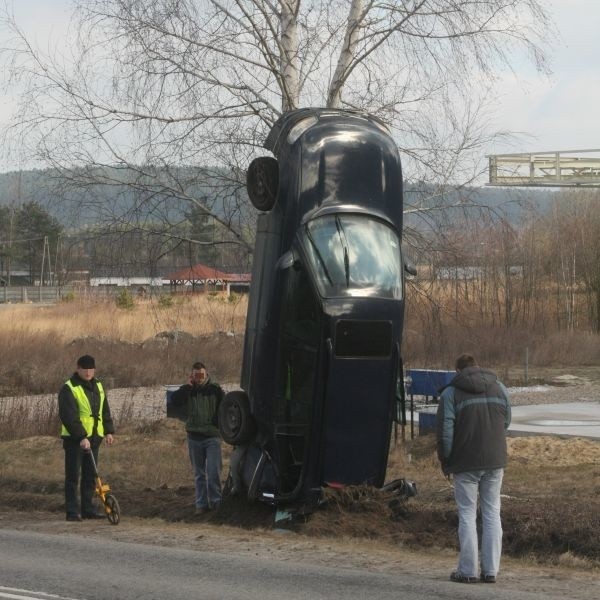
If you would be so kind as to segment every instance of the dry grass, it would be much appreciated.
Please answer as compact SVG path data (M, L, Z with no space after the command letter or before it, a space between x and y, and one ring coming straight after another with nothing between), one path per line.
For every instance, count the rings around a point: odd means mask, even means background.
M223 296L203 296L177 297L172 306L166 308L156 301L139 301L133 310L118 309L113 302L76 301L49 306L27 305L0 305L0 397L57 392L64 381L74 371L76 358L84 353L96 356L99 376L109 388L122 387L142 387L179 381L186 376L193 361L201 360L206 363L214 378L221 381L236 381L239 376L247 299L238 295L229 300Z
M594 333L577 331L554 331L542 334L523 326L504 327L500 326L491 326L485 323L470 323L468 319L455 320L447 318L436 326L420 321L418 315L407 313L403 343L403 356L405 364L413 368L436 368L449 369L454 363L455 357L466 351L473 353L478 357L480 364L488 365L500 372L511 367L524 364L527 352L530 367L559 366L571 367L600 365L600 335Z
M137 300L133 310L118 309L113 300L80 299L52 306L24 305L0 305L0 396L55 392L72 370L77 356L87 352L99 359L99 374L110 387L130 387L154 385L179 380L194 360L203 360L219 381L237 382L241 365L247 298L235 295L232 302L223 296L204 295L175 296L170 307L159 299ZM580 332L564 332L541 335L522 327L491 327L487 324L442 313L435 318L421 309L408 312L403 343L405 368L451 368L455 357L465 350L477 354L480 363L495 369L507 384L518 383L507 376L524 363L526 348L529 356L530 377L535 377L535 369L557 364L571 367L600 364L600 335ZM172 332L170 337L156 338L162 332Z
M153 337L160 332L178 330L185 331L194 336L205 336L219 331L244 333L247 297L232 295L230 301L223 295L202 294L190 296L174 296L172 306L164 306L157 300L136 300L132 310L118 308L114 300L107 299L94 301L90 299L70 301L50 306L30 304L3 305L0 309L0 328L2 340L25 340L43 336L57 343L67 343L79 335L138 343Z
M58 414L58 406L55 398L33 398L26 402L21 398L0 399L0 439L5 440L24 438L40 435L52 435L59 431L60 425Z

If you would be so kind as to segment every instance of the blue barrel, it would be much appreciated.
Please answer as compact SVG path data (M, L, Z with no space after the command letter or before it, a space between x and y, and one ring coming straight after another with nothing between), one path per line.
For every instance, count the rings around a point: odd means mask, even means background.
M437 410L425 410L418 412L418 421L419 435L425 435L431 433L435 433L436 429L436 416Z
M171 385L165 385L166 395L165 399L166 401L166 411L167 417L174 418L182 418L181 411L172 406L171 399L172 396L175 391L178 390L181 384L175 384Z
M435 370L423 369L410 369L407 374L410 378L410 384L408 389L408 393L413 395L431 397L439 397L439 389L450 383L453 378L456 374L456 371Z

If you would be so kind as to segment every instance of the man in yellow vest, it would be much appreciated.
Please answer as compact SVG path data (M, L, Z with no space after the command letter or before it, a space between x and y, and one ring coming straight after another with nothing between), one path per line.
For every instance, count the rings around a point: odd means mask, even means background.
M67 521L80 521L84 519L104 518L104 515L97 512L93 504L93 498L95 483L95 473L89 453L92 452L97 464L99 448L103 438L109 446L113 443L114 427L107 398L102 383L95 378L95 359L88 354L78 358L76 372L63 385L58 395L59 415L62 424L61 433L65 455L65 504ZM80 490L81 505L78 498L78 486Z

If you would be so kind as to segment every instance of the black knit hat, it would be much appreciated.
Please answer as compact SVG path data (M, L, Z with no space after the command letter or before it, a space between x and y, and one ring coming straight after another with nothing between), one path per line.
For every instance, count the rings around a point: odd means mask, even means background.
M77 365L79 368L86 369L95 369L95 358L89 355L82 355L77 361Z

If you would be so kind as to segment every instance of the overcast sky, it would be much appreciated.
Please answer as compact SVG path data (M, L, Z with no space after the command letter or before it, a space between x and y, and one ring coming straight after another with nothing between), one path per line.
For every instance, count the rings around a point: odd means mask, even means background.
M530 65L516 65L516 77L510 73L501 74L497 92L498 98L491 124L494 128L521 133L521 137L510 145L490 147L488 153L516 151L527 152L532 151L594 149L600 148L600 118L598 114L598 105L600 97L600 74L596 53L598 33L600 26L600 0L542 0L549 8L561 36L555 41L552 59L553 74L549 77L537 74ZM64 38L69 17L69 0L14 0L16 15L24 30L43 47L49 35L53 38ZM5 123L11 108L11 97L0 94L0 123ZM0 159L0 172L15 167ZM4 45L6 34L0 30L0 44Z
M597 42L600 25L600 0L544 0L549 6L561 36L554 47L552 65L553 74L549 77L537 75L532 68L523 68L518 71L519 80L507 74L498 89L499 97L497 115L493 123L499 128L528 134L519 145L510 147L508 151L537 151L583 149L600 149L600 117L597 112L600 95L600 71L596 57Z

